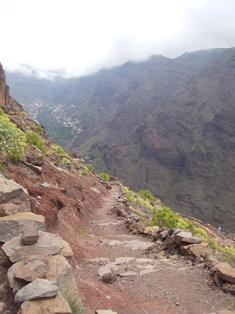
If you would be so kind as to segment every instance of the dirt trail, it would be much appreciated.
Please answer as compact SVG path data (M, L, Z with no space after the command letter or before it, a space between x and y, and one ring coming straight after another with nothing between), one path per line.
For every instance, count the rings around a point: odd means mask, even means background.
M82 237L80 250L82 251L81 257L77 260L76 273L81 292L83 296L87 314L94 314L97 309L109 309L120 314L213 314L222 309L235 309L234 297L224 294L221 290L208 287L207 283L208 277L207 272L197 267L193 267L191 262L177 256L167 257L164 252L154 253L147 249L155 244L147 239L129 233L123 220L118 218L111 210L114 206L120 193L118 187L114 186L109 195L103 201L103 206L92 213L87 229L88 233ZM103 283L99 277L98 272L106 269L107 265L120 274L117 280L111 284Z

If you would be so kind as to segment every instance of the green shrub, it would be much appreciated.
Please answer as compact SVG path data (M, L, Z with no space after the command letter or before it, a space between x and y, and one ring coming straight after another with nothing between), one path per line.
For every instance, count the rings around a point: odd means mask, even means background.
M99 175L102 179L103 181L108 182L109 182L110 178L109 174L105 172L100 172Z
M199 227L193 227L192 229L192 233L197 236L198 236L203 240L207 241L209 238L208 234L203 228Z
M90 164L86 164L86 167L90 170L88 171L93 172L94 171L94 167Z
M149 199L142 196L141 193L137 193L131 190L126 187L125 186L123 190L129 202L133 204L134 205L144 207L151 211L151 213L154 209L154 207L151 203Z
M67 154L61 146L56 144L53 144L52 147L52 149L55 153L57 157L65 157L69 158L68 154Z
M1 163L0 164L0 173L3 173L5 170L5 165Z
M139 191L139 195L143 197L145 199L147 199L153 202L157 201L156 200L155 196L151 193L152 192L146 189L142 189Z
M26 145L26 138L24 132L18 128L17 127L13 122L12 123L6 113L0 112L0 151L4 152L12 161L17 162L21 160L23 158Z
M56 158L55 165L58 166L63 166L70 167L72 163L72 161L68 153L66 153L64 149L59 145L55 144L51 145L51 151L49 152L50 156L52 153Z
M29 117L28 116L28 114L24 111L22 111L18 114L20 114L20 117L25 118Z
M36 146L39 149L43 152L45 152L45 142L40 135L39 136L36 132L32 131L28 131L26 134L26 138L27 144Z
M178 227L179 222L179 218L170 208L166 207L163 207L157 210L156 210L152 218L152 222L154 225L158 225L159 227L176 228ZM180 225L182 225L182 221L180 221Z
M216 239L209 238L208 241L208 246L215 251L219 253L223 256L224 260L228 261L229 262L235 262L235 248L231 246L224 245L219 243L220 242Z
M35 132L40 133L44 133L45 131L43 126L39 124L36 124L34 127Z

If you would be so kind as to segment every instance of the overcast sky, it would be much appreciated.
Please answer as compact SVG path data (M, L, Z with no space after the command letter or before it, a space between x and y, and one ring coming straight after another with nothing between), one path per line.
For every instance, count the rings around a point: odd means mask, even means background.
M106 67L117 65L129 60L141 60L153 54L162 54L173 58L186 51L219 47L228 47L235 46L235 0L0 0L0 60L7 69L15 69L26 68L26 65L32 66L41 71L48 70L64 71L72 75L84 75Z

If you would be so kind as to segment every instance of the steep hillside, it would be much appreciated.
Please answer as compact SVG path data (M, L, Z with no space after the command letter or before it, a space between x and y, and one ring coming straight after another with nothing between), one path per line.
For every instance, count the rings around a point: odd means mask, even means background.
M7 314L95 314L152 314L161 313L178 314L199 313L234 314L235 303L234 296L235 268L232 266L235 262L234 235L222 236L213 228L193 218L189 219L178 214L166 207L146 189L136 193L125 187L116 178L110 178L107 174L97 175L90 166L51 142L41 126L31 120L21 106L8 95L4 74L1 69L0 94L5 95L0 104L0 284L0 313Z
M98 177L83 161L68 154L59 146L52 143L48 138L42 127L29 118L27 114L19 104L9 96L4 72L1 66L0 71L0 138L0 278L1 282L0 293L0 313L24 314L41 313L55 314L61 311L66 314L84 314L84 309L81 303L81 297L77 285L77 279L73 270L65 257L69 258L70 263L75 266L79 257L80 237L83 232L90 213L102 204L102 198L107 195L109 186Z
M120 67L109 70L103 70L95 75L79 79L59 80L47 83L45 89L49 88L49 98L44 91L39 97L33 89L40 81L33 85L29 83L30 88L22 92L19 88L25 85L24 76L16 82L14 75L9 76L9 80L19 87L15 92L15 96L27 104L37 117L45 126L51 136L56 140L84 156L88 156L98 170L105 170L122 178L124 182L135 189L146 187L165 202L181 212L190 214L227 230L233 230L235 226L234 210L235 206L235 196L234 192L235 182L235 83L235 48L219 49L187 53L175 59L170 59L159 56L155 56L144 62L137 63L129 62ZM26 102L30 95L38 105L32 105L32 101Z

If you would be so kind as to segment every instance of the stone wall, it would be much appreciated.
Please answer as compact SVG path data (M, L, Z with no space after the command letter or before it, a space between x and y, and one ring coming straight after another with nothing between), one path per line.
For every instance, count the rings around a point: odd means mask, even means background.
M83 309L79 292L73 270L67 259L71 258L73 253L68 243L61 238L56 234L45 232L45 220L43 216L32 213L29 203L29 195L27 190L12 180L10 180L0 174L0 247L12 264L7 273L9 284L13 291L15 304L16 303L19 309L18 314L39 314L43 313L52 314L56 314L60 313L67 314L83 314ZM8 306L2 302L1 306L5 309ZM7 313L2 311L0 307L0 313Z

